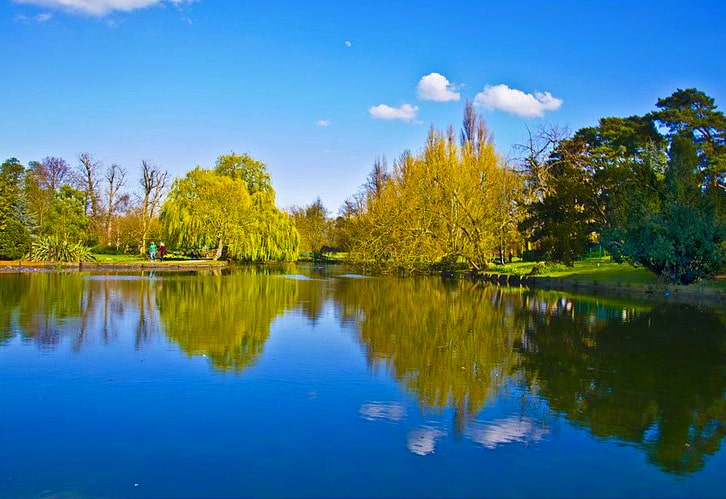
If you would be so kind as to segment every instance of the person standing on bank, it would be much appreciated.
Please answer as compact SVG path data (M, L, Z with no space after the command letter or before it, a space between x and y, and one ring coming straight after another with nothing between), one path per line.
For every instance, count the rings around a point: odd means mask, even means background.
M156 256L157 248L156 243L155 245L154 241L151 241L149 248L150 261L154 261Z
M160 244L158 250L160 258L160 262L161 260L163 262L166 255L167 250L165 245L164 242L160 242Z

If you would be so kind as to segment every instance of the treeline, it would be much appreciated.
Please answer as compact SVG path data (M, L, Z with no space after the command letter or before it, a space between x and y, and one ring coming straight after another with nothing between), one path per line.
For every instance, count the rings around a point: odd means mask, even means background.
M384 160L377 160L362 189L344 203L340 216L326 225L298 223L303 249L316 250L315 241L325 240L328 246L346 249L352 261L386 269L414 271L434 268L449 269L463 265L475 272L516 255L531 259L553 261L569 265L595 245L607 251L617 260L643 266L669 280L686 284L718 272L724 264L726 229L726 119L709 96L696 89L678 90L668 97L658 100L654 111L643 116L601 118L597 126L580 129L573 134L551 126L530 133L528 142L518 147L521 157L508 162L496 154L486 129L471 103L467 104L459 137L451 127L445 133L432 129L420 153L404 152L389 170ZM297 221L319 217L318 203L292 211Z
M345 202L335 220L319 199L307 206L278 210L267 166L246 154L221 155L213 168L197 167L170 185L169 173L143 160L138 190L126 192L126 171L115 163L106 168L87 154L80 154L73 168L61 158L50 157L24 165L11 158L0 167L0 258L74 259L90 257L89 249L144 253L150 239L164 239L172 249L209 249L213 257L247 261L296 260L300 252L318 254L336 250L346 253L350 261L384 270L420 271L465 268L477 272L516 256L571 264L595 244L617 259L646 267L658 275L685 284L718 272L724 263L726 230L726 119L709 96L696 89L679 90L657 102L655 110L643 116L601 118L598 124L572 133L553 127L530 132L528 142L518 147L521 157L508 161L497 154L484 122L468 102L460 131L431 129L420 152L405 152L389 167L384 159L377 159L363 187Z
M110 248L121 251L138 251L144 248L149 237L159 233L158 215L169 178L168 173L147 161L141 161L139 189L132 194L126 191L127 170L116 164L105 167L88 153L80 153L77 158L77 164L72 166L62 158L48 157L40 161L31 161L26 167L13 157L0 165L0 259L21 259L30 254L41 260L76 260L90 257L89 247Z
M144 255L151 240L166 240L171 248L196 252L207 246L215 260L222 257L247 261L294 260L298 257L299 237L290 216L275 206L275 195L266 166L247 155L228 154L219 157L214 168L208 169L198 167L172 182L168 173L147 161L141 161L139 187L133 192L127 191L127 171L115 163L106 168L87 153L77 156L77 165L71 166L62 158L48 157L40 161L32 161L26 167L13 157L0 166L0 259L28 259L54 261L75 261L93 259L93 253L133 253Z

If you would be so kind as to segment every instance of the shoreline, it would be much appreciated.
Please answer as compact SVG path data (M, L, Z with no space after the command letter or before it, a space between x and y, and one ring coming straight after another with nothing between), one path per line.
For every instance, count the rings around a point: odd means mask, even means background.
M229 264L225 261L203 260L186 260L180 261L171 260L163 262L142 261L138 262L73 262L69 263L47 262L9 261L0 262L0 273L21 273L67 271L145 271L149 270L160 271L170 271L216 269L226 268Z
M576 292L582 292L594 295L603 295L638 298L650 301L685 303L699 305L726 305L726 290L707 288L698 284L688 286L660 283L645 284L622 282L611 282L586 278L519 275L502 273L485 273L474 276L468 273L458 272L448 276L501 286ZM85 262L63 263L15 261L0 261L0 274L75 271L181 271L218 270L229 266L228 261L200 260L191 260L175 261L162 262Z
M500 286L521 287L536 289L581 292L596 295L623 296L643 299L650 301L685 303L699 305L726 305L726 291L710 288L697 284L686 286L658 282L650 284L619 282L610 282L576 277L522 276L507 274L485 273L475 277L469 277L475 281L481 281Z

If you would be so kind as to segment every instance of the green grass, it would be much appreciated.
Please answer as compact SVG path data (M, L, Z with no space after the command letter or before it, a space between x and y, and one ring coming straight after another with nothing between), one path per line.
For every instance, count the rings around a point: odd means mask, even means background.
M657 278L653 273L642 267L635 267L626 263L604 262L601 263L586 261L575 263L574 267L570 268L558 269L552 272L544 274L553 277L571 277L579 279L584 279L602 282L624 283L635 284L653 284L657 282Z
M148 257L143 257L139 255L125 254L94 254L97 263L106 264L134 264L151 263ZM197 260L192 260L187 257L182 257L170 254L165 258L163 262L158 259L153 262L155 264L173 263L174 265L197 262ZM212 262L212 260L207 261Z
M548 264L540 275L546 277L595 281L602 284L641 285L647 286L657 284L658 280L657 276L643 267L635 267L627 263L619 263L613 262L608 258L603 258L600 262L596 259L577 261L572 268L559 264ZM517 275L527 275L536 264L532 262L514 262L510 264L494 266L487 270L496 273L505 273ZM698 282L694 285L709 289L726 290L726 272L714 278Z
M97 263L141 263L149 260L138 255L122 254L94 254Z

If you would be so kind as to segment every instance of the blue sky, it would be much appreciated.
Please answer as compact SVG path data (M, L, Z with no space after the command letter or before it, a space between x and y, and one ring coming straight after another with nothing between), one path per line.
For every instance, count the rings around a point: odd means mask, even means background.
M465 100L474 100L487 122L502 156L512 156L512 145L523 142L527 130L548 122L574 129L595 124L600 117L640 114L653 110L657 98L668 96L677 88L697 87L713 97L722 110L726 104L726 1L431 1L375 0L366 1L0 0L0 158L16 157L23 162L59 155L74 165L79 152L89 152L105 164L117 163L129 170L129 188L134 188L141 159L150 160L178 177L197 165L210 167L221 153L246 152L268 164L280 207L311 203L318 195L333 213L361 186L376 157L385 156L391 162L405 150L420 150L430 126L459 125Z

